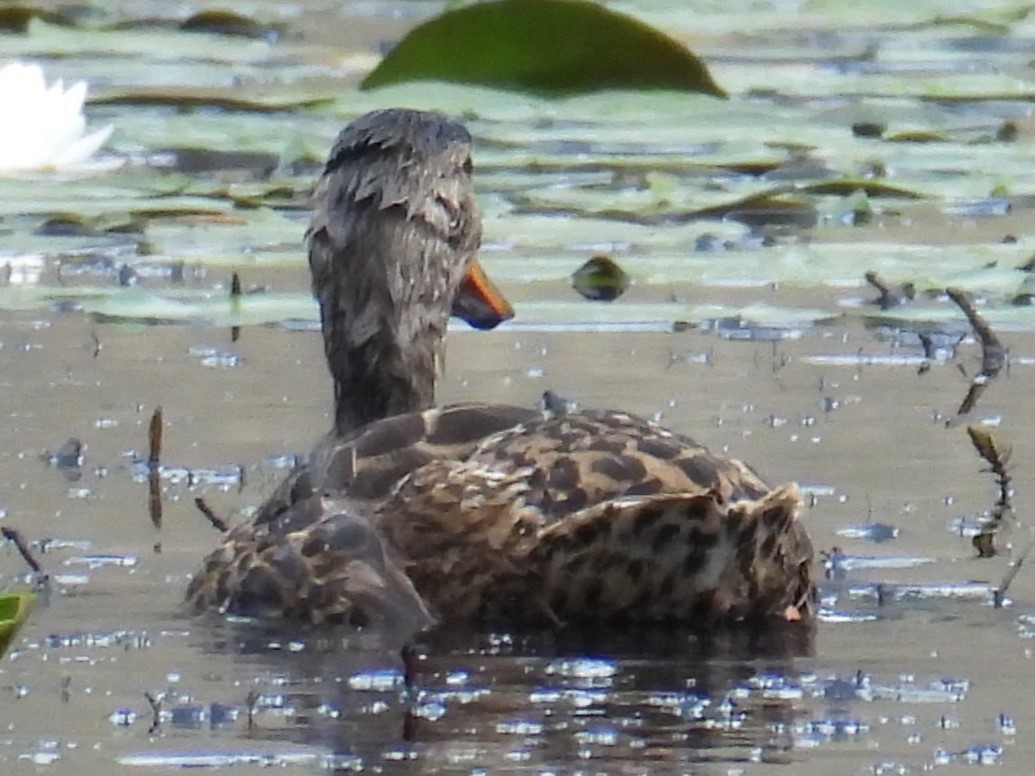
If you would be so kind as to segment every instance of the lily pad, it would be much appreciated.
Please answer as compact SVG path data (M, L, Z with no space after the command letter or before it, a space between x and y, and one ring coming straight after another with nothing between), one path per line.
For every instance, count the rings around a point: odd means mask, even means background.
M299 108L309 108L332 103L337 95L328 93L306 94L295 90L293 94L279 93L260 94L253 90L244 97L238 87L190 87L158 86L149 88L113 91L91 99L93 105L173 106L180 109L210 107L231 111L271 113Z
M575 290L585 298L596 301L614 301L628 289L630 282L629 276L616 261L608 256L598 255L590 259L572 274L572 283Z
M869 179L843 178L835 180L825 181L804 186L801 190L812 194L846 196L860 190L872 197L882 197L904 199L924 199L925 194L908 189L904 187L891 185L878 180Z
M640 21L585 0L499 0L448 11L413 29L360 84L364 90L413 80L438 80L471 83L552 96L619 88L690 91L725 97L726 93L713 80L705 64L679 42Z
M205 10L191 16L180 25L181 30L192 32L202 32L230 36L257 39L274 39L281 33L276 27L263 24L247 17L230 11L222 10Z
M28 616L36 597L33 593L12 593L0 595L0 656L5 654L14 636Z
M24 34L28 31L30 24L34 18L44 19L51 24L66 26L74 26L74 21L70 18L61 14L21 5L9 4L0 9L0 32Z

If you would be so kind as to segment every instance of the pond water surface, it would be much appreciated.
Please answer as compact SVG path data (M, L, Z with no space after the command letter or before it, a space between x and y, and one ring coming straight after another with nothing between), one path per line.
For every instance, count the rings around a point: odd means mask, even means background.
M21 530L53 580L0 669L0 771L85 774L199 767L245 772L275 764L293 772L723 774L955 773L984 766L1025 774L1035 757L1031 638L1035 633L1035 573L1022 567L1002 609L990 604L1010 557L978 559L966 529L994 504L995 486L967 439L966 424L982 426L1008 447L1019 524L997 541L1006 552L1027 542L1035 500L1034 313L1013 303L1028 285L1035 169L1030 116L1032 27L1003 3L958 4L1003 26L933 22L948 4L891 10L880 20L846 4L734 4L694 20L657 2L627 7L692 42L735 96L727 103L666 95L612 95L553 103L456 87L402 87L377 95L355 93L355 74L433 4L314 4L303 17L276 5L253 5L295 33L280 41L197 40L166 32L168 47L136 51L145 37L91 39L98 31L34 28L27 36L0 36L0 56L35 56L56 75L91 77L99 95L160 85L184 90L292 85L338 96L331 104L258 114L135 103L92 107L91 123L115 122L110 152L128 165L82 181L44 177L0 183L0 260L12 268L0 295L0 524ZM180 614L182 588L218 536L193 505L199 495L218 513L240 520L329 425L330 396L301 247L306 190L337 128L360 111L394 102L464 112L477 141L480 194L487 214L484 262L518 309L517 319L490 333L453 329L441 401L490 400L534 406L546 389L586 406L616 407L647 416L752 463L772 482L801 482L823 582L823 616L814 631L554 633L432 631L419 637L415 691L407 695L391 634L319 630L294 632ZM706 221L677 215L778 185L860 175L880 162L894 184L926 195L918 201L874 197L865 217L854 195L806 196L790 213ZM954 416L982 362L962 313L934 289L966 286L1009 349L1009 363L965 419ZM597 250L612 253L634 278L630 291L610 306L579 299L567 277ZM190 145L268 154L277 170L259 174L248 160L220 158L201 170L159 168L155 152ZM159 405L165 418L161 526L148 515L147 424ZM914 304L881 312L862 277L867 270L920 287ZM927 143L867 141L849 130L862 116L940 135ZM0 549L0 584L25 582L23 561L11 546ZM93 218L82 233L57 235L47 219L71 213ZM138 19L166 6L105 5L104 19ZM73 436L84 445L79 467L59 467L51 457ZM232 270L252 293L234 306L226 299ZM1020 129L1010 143L986 140L1007 119ZM943 347L925 355L921 334Z

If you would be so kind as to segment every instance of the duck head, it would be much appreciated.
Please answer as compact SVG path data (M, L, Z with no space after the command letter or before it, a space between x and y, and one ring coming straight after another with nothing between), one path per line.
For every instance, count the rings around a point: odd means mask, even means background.
M435 382L444 360L444 336L451 313L462 317L477 328L488 329L513 315L513 310L480 269L475 256L481 241L481 220L473 192L470 135L462 125L436 113L391 108L358 117L339 134L314 193L314 211L307 235L313 292L319 302L326 357L335 382L336 430L341 436L374 420L433 406Z

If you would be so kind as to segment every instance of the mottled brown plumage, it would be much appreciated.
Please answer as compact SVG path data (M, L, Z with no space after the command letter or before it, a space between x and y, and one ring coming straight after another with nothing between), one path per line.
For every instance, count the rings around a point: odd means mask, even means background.
M315 449L308 463L290 475L251 521L230 531L193 580L187 594L191 607L315 622L389 622L415 629L438 620L492 620L544 624L619 620L702 623L724 620L809 617L814 601L811 544L799 519L800 497L794 484L772 490L747 464L710 453L697 443L637 417L614 411L545 412L483 403L432 409L435 378L441 366L446 321L451 310L488 329L510 312L485 279L471 273L481 229L471 187L470 141L464 128L436 114L397 110L368 114L343 130L318 186L309 240L314 292L320 302L327 360L335 381L336 427Z

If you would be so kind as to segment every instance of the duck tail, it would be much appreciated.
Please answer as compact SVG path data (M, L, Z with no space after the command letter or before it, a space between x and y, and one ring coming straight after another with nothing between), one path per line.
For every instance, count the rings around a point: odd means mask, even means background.
M792 484L772 490L757 499L726 500L719 491L686 492L622 499L590 507L544 530L528 561L543 582L544 599L562 620L585 618L684 622L704 624L719 620L808 619L814 594L811 574L812 546L798 518L802 502L798 488Z
M816 593L812 578L813 546L800 519L802 500L798 485L791 483L774 489L758 499L730 503L726 524L734 554L724 572L726 584L720 583L720 588L739 591L739 595L729 602L730 610L740 617L751 619L774 616L790 621L810 619L814 612Z

